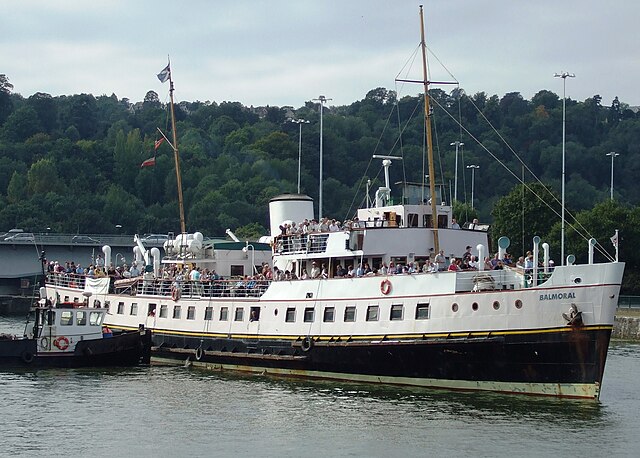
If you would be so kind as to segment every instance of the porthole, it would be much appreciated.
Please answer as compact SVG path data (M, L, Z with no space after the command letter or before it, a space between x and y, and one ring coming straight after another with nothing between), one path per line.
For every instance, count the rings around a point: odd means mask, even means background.
M499 310L500 306L500 303L498 301L494 301L493 304L494 311L495 310Z
M579 284L580 284L582 280L581 279L580 277L576 277L574 280L574 283Z
M515 301L515 306L517 309L521 309L523 304L522 305L522 301L518 299L518 300Z
M453 303L452 306L452 310L453 312L457 312L459 307L457 303Z
M278 314L278 309L276 309L278 308L274 309L274 315L277 316Z
M477 311L478 309L478 303L476 302L475 301L472 305L472 309L473 311Z

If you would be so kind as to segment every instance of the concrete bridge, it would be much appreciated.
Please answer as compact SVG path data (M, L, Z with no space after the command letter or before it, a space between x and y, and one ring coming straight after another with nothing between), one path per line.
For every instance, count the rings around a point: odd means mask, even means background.
M40 255L43 250L48 261L58 261L63 264L67 261L72 261L85 267L94 262L97 255L102 253L102 247L106 245L110 246L112 261L116 266L126 263L130 265L134 258L133 249L135 245L133 235L97 235L61 234L33 234L33 237L26 237L14 240L0 240L0 296L19 296L24 295L31 296L38 279L41 275ZM146 248L162 247L162 243L145 243Z

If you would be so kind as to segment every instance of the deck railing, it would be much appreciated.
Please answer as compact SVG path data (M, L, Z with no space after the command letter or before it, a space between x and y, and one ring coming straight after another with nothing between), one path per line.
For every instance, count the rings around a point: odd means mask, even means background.
M268 288L270 281L266 280L239 279L198 281L177 281L173 279L146 279L141 277L126 279L111 279L109 291L113 293L134 295L151 295L155 296L196 298L201 297L260 297ZM81 275L61 273L63 274L48 274L47 281L52 285L76 289L80 291L84 289L86 277Z

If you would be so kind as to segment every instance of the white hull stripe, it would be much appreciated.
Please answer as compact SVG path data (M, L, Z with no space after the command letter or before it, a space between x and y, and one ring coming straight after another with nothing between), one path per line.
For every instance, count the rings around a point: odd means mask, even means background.
M419 386L419 387L468 391L482 391L573 398L598 400L601 388L597 382L592 384L580 383L573 384L477 381L435 379L368 375L315 371L257 367L244 365L209 363L192 360L187 356L188 363L196 367L216 371L230 370L228 371L257 373L262 375L287 376L322 379L394 385ZM185 360L152 356L152 364L169 365L185 365Z

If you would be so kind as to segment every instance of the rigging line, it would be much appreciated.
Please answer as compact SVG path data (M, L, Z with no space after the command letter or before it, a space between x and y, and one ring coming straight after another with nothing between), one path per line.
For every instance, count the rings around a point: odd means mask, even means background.
M409 126L411 120L413 119L416 112L420 106L420 99L418 98L413 110L401 131L400 130L400 134L389 151L393 151L400 140L404 132ZM368 172L370 168L373 161L373 157L370 157L369 162L361 180L355 192L347 213L350 214L357 196L362 186L364 179ZM380 143L380 138L374 150L374 155ZM372 179L377 179L381 173L381 168L377 175ZM424 172L422 182L424 183ZM423 172L424 170L424 163L423 165ZM392 114L393 110L389 113Z
M406 183L406 171L404 163L405 163L404 158L404 152L402 138L402 127L400 115L399 102L397 96L398 91L397 90L397 82L395 83L396 91L396 98L395 102L398 126L398 140L400 144L399 146L401 155L403 159L402 163L403 175Z
M413 64L417 58L418 52L420 49L421 44L419 43L416 47L413 52L410 56L397 74L395 79L397 80L405 68L407 68L407 72L404 74L407 75L413 66ZM411 65L408 64L410 63Z
M520 163L535 179L538 183L544 187L556 203L561 204L560 200L550 192L547 186L542 182L513 149L511 146L495 127L491 123L477 106L471 98L467 97L482 117L499 137ZM573 214L565 209L565 213L569 215L575 223L580 229L579 231L574 224L569 223L570 227L575 230L577 234L585 240L593 238L591 234ZM601 247L597 250L608 259L613 260L613 257L608 253L604 247L597 242L597 246ZM560 217L561 217L546 201L542 201ZM526 186L529 190L531 189L523 181L522 184ZM506 168L502 163L500 164Z
M561 217L560 213L530 187L526 183L522 182L518 176L501 160L482 143L466 127L461 126L465 133L469 136L498 163L516 179L516 181L521 183L554 213L559 217ZM559 203L558 199L553 195L549 189L528 167L506 141L502 135L498 132L484 115L478 110L482 116L522 165L536 180L555 201ZM580 227L589 237L586 236L571 223L568 224L579 235L585 240L592 237L586 229L571 213L567 212ZM598 251L608 259L613 260L611 256L598 241L595 247L599 246ZM444 110L446 114L456 122L458 121L435 99L435 104ZM472 102L474 106L476 105Z
M426 47L428 53L432 55L449 76L454 80L455 84L459 86L459 82L453 74L431 49L427 46Z
M443 163L439 141L436 116L432 110L431 116L433 123L433 131L435 134L435 138L437 154L439 169L440 173L440 177L443 187L444 187L445 182L444 181L443 167ZM444 196L444 192L441 196L441 202ZM443 192L444 188L442 188Z

